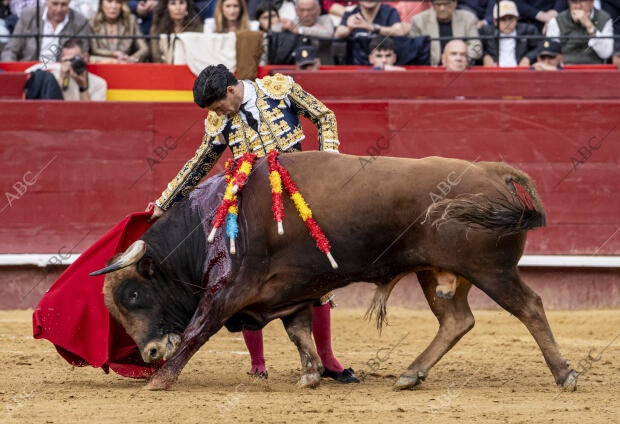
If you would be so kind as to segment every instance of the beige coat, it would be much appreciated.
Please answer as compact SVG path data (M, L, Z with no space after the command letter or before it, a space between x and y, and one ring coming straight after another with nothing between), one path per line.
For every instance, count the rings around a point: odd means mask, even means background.
M477 28L478 19L474 14L468 11L458 9L454 11L452 21L452 32L454 38L465 37L478 37L479 35ZM414 16L411 23L411 27L410 36L428 35L432 38L439 38L439 27L434 9L430 9ZM468 55L470 60L474 59L478 59L482 56L483 48L479 39L466 41L468 48ZM440 41L431 41L431 65L435 66L439 64L441 57L441 46Z
M91 62L98 62L113 57L113 53L117 51L123 52L137 62L141 62L145 61L149 53L149 46L143 38L129 39L119 39L93 38L90 43L91 51ZM128 36L142 36L138 23L134 15L130 15L127 21L119 20L119 35ZM96 23L92 19L91 24L92 31L96 35L106 35L104 23Z

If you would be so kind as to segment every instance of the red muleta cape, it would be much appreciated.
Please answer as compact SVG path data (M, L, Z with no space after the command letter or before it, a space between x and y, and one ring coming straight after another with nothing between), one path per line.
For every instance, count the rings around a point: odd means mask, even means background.
M124 330L109 313L104 303L102 290L105 275L92 277L87 274L104 267L109 259L117 253L124 251L150 227L148 220L150 213L143 212L129 215L91 246L70 266L64 271L39 302L33 313L33 336L38 339L46 339L54 344L59 354L70 363L76 366L87 366L100 367L107 373L110 368L117 373L127 377L140 378L149 377L157 368L143 362L137 346Z

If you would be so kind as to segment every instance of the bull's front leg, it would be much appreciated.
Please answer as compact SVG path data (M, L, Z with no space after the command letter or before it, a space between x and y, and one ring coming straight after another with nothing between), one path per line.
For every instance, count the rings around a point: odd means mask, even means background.
M296 345L300 355L302 370L299 384L303 387L308 387L313 388L318 386L320 382L320 375L323 370L323 366L314 345L311 334L313 314L312 316L312 306L307 306L288 316L282 318L283 323L287 333L292 342Z
M154 373L147 383L146 389L151 390L167 390L175 383L182 370L191 358L208 340L213 335L222 327L221 313L212 307L212 304L205 299L201 303L184 332L179 347L169 360L160 368Z

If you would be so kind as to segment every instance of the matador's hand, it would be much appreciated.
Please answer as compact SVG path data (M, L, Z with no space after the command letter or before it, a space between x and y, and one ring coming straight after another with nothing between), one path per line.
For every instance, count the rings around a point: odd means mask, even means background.
M153 222L155 221L165 213L165 211L161 208L154 202L150 202L147 206L145 210L145 212L151 212L152 210L152 214L150 218L149 217L149 222Z

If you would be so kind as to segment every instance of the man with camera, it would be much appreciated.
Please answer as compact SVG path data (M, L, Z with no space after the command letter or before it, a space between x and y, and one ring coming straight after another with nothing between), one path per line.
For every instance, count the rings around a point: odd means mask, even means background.
M46 70L51 72L55 78L62 91L63 99L70 101L105 101L107 92L107 82L102 78L93 74L88 71L88 52L84 52L79 42L76 39L72 38L62 44L61 58L60 62L48 64L41 63L28 68L25 72L32 72L38 70Z

